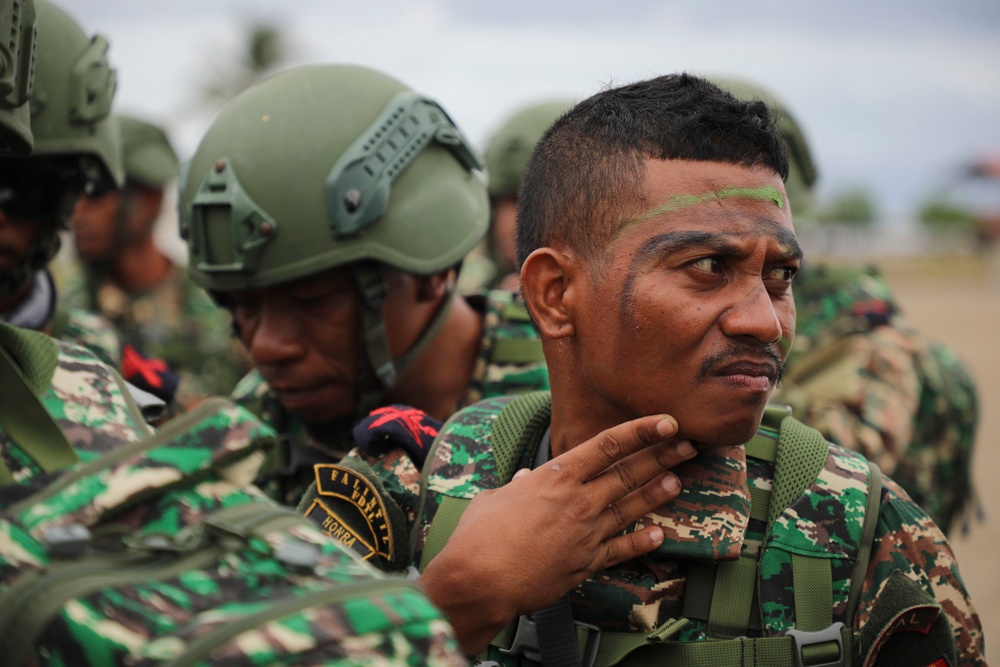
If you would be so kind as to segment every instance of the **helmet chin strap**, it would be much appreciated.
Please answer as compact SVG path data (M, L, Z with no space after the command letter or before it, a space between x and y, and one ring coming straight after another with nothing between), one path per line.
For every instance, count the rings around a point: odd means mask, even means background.
M397 359L393 361L382 315L382 308L388 289L384 273L379 265L362 262L354 267L355 281L361 296L363 341L367 363L362 365L362 371L359 375L356 391L357 398L355 415L357 419L363 418L372 410L382 405L385 395L398 381L405 368L418 358L440 331L449 316L456 294L454 287L449 287L439 310L411 348ZM378 388L370 389L372 375L378 382Z

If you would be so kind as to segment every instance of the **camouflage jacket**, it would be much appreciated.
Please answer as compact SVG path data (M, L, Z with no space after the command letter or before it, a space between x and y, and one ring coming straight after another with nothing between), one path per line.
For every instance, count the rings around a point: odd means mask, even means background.
M751 497L775 492L774 464L733 447L704 451L676 471L682 482L682 494L663 511L649 514L638 523L658 523L668 537L656 552L592 575L570 594L575 620L596 626L605 632L644 633L658 641L693 642L720 637L700 615L699 595L685 596L696 569L742 558L764 543L757 567L760 602L758 626L733 631L730 636L777 636L798 622L792 576L796 554L829 559L832 582L832 621L845 621L851 571L860 547L859 524L865 522L867 463L858 454L830 445L818 477L782 511L765 522L751 507ZM447 497L468 498L501 482L492 445L497 416L511 397L483 401L454 415L441 431L421 474L412 457L399 448L375 456L356 450L336 466L317 468L319 494L299 508L325 528L330 536L348 546L372 529L375 545L401 542L415 545L414 552L385 549L369 559L388 569L419 565L435 513ZM983 665L983 632L945 536L893 481L884 479L870 557L854 618L855 630L863 631L870 617L884 614L878 597L898 571L943 613L938 631L953 636L958 649L958 665ZM326 492L340 484L360 490L353 500ZM514 469L532 466L536 452L524 448ZM806 429L790 417L780 422L781 431L790 428ZM514 664L491 647L489 658L504 664ZM759 437L776 437L770 425L762 425Z
M228 313L214 304L209 296L191 281L186 270L175 266L169 277L151 290L141 294L128 294L108 281L95 285L93 278L82 271L70 274L60 297L64 306L94 311L106 317L118 331L124 344L128 344L150 357L162 360L173 371L180 375L180 382L175 399L180 406L186 407L203 397L211 395L228 396L239 379L251 367L247 355L233 335Z
M0 347L21 377L65 435L80 460L69 468L44 474L6 430L0 427L0 456L17 483L0 485L0 591L5 607L0 616L0 641L5 658L33 665L159 665L200 649L206 639L223 638L213 647L212 662L238 665L267 664L347 666L360 664L464 666L450 627L419 591L401 580L391 581L335 545L311 525L297 522L249 484L260 461L258 448L273 440L274 434L245 411L220 399L213 399L153 435L124 390L121 378L83 349L60 343L37 333L0 325ZM113 549L76 564L81 555L49 555L51 529L86 526L105 545L118 538L131 546L151 538L152 548L127 546L125 554ZM264 519L241 541L196 545L189 537L211 535L204 520L231 522L251 504ZM18 631L45 617L24 593L35 590L50 577L54 599L68 598L35 633ZM308 565L278 556L286 546L307 547L313 559ZM173 535L181 548L174 557L154 556ZM105 561L121 562L113 571ZM2 383L13 381L2 371Z
M122 360L122 344L117 332L112 324L100 314L74 308L70 309L57 308L53 317L50 335L58 340L83 347L90 351L101 361L117 370L121 370Z
M539 341L523 304L508 292L492 291L485 296L463 297L485 317L480 347L467 393L457 407L461 408L488 397L547 389L549 385L547 370ZM286 450L281 463L287 470L261 481L270 496L288 505L296 506L313 479L312 467L316 463L337 461L355 445L351 432L352 424L346 424L343 431L321 438L310 432L302 421L285 411L258 371L252 370L237 386L232 395L234 401L252 412L277 431L283 438L282 448ZM288 462L298 457L302 464Z
M947 534L973 498L971 464L978 414L977 392L970 373L951 349L928 340L903 319L884 279L874 270L820 267L799 273L794 290L797 309L796 335L783 380L773 400L792 406L796 417L820 430L830 441L863 454L891 475Z

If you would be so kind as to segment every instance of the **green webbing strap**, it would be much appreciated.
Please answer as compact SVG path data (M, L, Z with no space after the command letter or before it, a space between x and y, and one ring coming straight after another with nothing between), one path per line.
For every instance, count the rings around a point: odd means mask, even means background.
M747 456L772 463L776 462L778 440L758 432L745 446L745 451Z
M795 628L800 631L815 632L829 627L832 623L833 595L832 568L830 559L791 554L791 558L795 612Z
M602 632L600 646L594 667L646 667L650 665L683 665L691 667L787 667L796 665L796 639L786 635L782 636L684 642L665 641L658 636L659 630L648 634L623 632ZM833 639L802 647L802 666L807 667L836 663L840 653L837 642ZM844 652L844 665L851 665L853 638L851 630L845 626L838 631ZM665 623L674 634L683 626L684 620Z
M688 565L685 581L683 604L681 612L684 618L707 621L710 614L716 580L716 563L703 561L690 561Z
M873 544L881 504L882 476L880 468L873 462L869 461L869 484L868 497L859 553L853 569L845 619L848 625L853 627L856 610L858 605L863 584L865 580Z
M0 425L13 442L32 458L45 473L70 466L78 461L78 457L61 430L44 406L26 377L5 348L0 344ZM13 481L10 471L0 462L3 468L0 481L7 483Z
M756 553L741 556L736 560L719 562L708 621L708 635L714 638L734 638L745 635L750 624L753 597L757 576L757 562Z
M535 450L549 425L551 417L551 395L547 392L530 392L520 395L501 410L493 426L492 433L492 448L497 467L497 474L501 485L507 484L513 477L517 463L525 452Z
M491 356L491 360L497 363L519 364L536 362L545 360L540 340L529 338L514 338L504 339L495 340Z
M750 487L749 490L751 498L750 518L754 520L767 521L770 504L771 492L764 489Z
M419 566L420 572L424 571L427 565L443 548L451 535L454 531L462 514L468 506L470 499L442 496L441 503L432 521L423 549Z

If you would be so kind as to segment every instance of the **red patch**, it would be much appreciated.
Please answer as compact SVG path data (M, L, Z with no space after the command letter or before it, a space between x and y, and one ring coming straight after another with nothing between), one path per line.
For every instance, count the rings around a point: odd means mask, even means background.
M368 429L372 430L391 422L398 422L417 442L421 442L421 434L435 438L438 434L438 430L431 425L426 423L426 415L423 411L412 408L402 409L390 406L373 410L369 416L379 416L369 424Z

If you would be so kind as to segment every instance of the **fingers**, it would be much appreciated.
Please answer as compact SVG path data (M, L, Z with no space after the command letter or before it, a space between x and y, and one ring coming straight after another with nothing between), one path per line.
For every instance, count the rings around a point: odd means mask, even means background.
M556 461L574 477L584 482L600 474L617 462L651 445L662 442L675 435L678 428L676 420L666 414L639 418L605 430L550 462Z
M641 556L654 550L661 545L664 539L663 529L655 525L641 530L607 540L601 546L597 555L597 560L593 566L595 570L604 569Z
M613 505L622 511L627 525L637 508L639 511L636 518L659 506L676 495L679 490L679 482L675 490L661 485L660 481L671 484L677 481L673 474L662 478L662 473L695 456L697 450L686 440L651 445L642 450L614 463L603 472L586 483L588 495L603 507ZM632 494L627 503L623 500ZM639 494L633 493L641 489Z
M651 479L635 490L619 496L608 503L605 509L597 518L597 523L604 535L611 536L623 530L644 515L662 506L673 499L680 493L681 484L676 475L671 472L656 474L655 470L661 470L665 467L671 467L691 458L696 454L695 450L686 440L655 447L660 450L655 469L646 464L642 470L650 470ZM628 466L631 461L621 463ZM613 492L614 484L609 482Z

